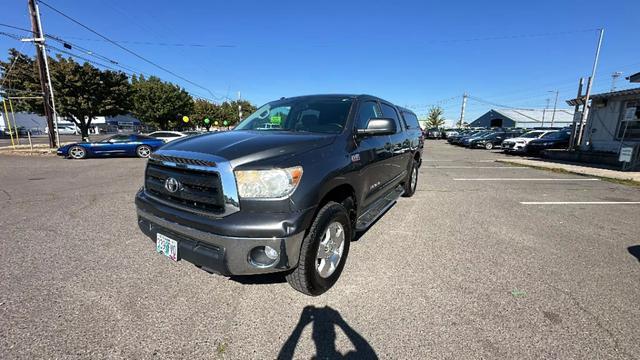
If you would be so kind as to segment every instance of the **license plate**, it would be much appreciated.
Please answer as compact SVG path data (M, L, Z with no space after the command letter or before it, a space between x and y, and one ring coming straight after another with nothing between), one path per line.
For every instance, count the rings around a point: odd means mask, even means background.
M163 254L169 258L174 261L178 261L178 241L171 239L164 235L157 233L156 246L156 251Z

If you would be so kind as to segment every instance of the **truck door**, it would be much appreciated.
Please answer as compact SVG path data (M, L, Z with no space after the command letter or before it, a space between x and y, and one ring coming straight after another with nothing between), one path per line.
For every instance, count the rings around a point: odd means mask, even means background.
M381 190L391 177L390 168L387 163L391 157L391 144L389 135L381 135L379 136L369 136L358 138L356 147L351 154L351 159L353 163L359 164L359 176L361 177L362 189L360 189L363 206L365 207L375 201L382 194ZM358 112L355 119L355 128L366 128L370 118L382 117L382 113L376 100L365 100L359 104Z
M391 158L388 162L390 177L388 186L392 186L402 181L406 174L411 154L411 147L410 140L407 133L400 122L399 115L395 107L386 103L382 102L380 103L383 117L394 119L396 124L396 133L390 136L391 144Z

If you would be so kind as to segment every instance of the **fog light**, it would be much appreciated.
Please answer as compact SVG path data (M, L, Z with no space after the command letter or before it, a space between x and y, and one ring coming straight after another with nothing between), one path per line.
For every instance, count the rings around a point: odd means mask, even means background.
M273 265L278 257L278 254L276 250L268 246L259 246L252 249L249 254L249 259L250 263L257 267L268 267Z
M278 255L278 252L274 249L269 246L265 246L265 253L267 257L273 260L277 259Z

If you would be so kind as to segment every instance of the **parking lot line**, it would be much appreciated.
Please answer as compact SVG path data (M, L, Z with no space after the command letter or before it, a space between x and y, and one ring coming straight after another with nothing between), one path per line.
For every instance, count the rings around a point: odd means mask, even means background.
M601 179L593 178L568 178L570 179L564 178L454 178L453 181L598 181Z
M520 202L520 204L525 205L640 205L640 201L559 201L555 202Z

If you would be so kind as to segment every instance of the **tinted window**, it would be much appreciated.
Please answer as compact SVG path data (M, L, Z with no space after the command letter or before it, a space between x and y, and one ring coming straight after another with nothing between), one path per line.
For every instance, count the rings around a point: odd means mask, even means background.
M420 127L419 124L418 120L416 115L410 112L403 111L405 112L402 113L404 119L405 125L407 129L416 129Z
M381 103L381 107L383 115L383 117L387 118L391 118L395 120L396 124L396 127L397 131L401 130L401 127L399 122L398 115L394 107L384 103Z
M378 107L377 102L373 101L366 101L362 103L361 102L356 121L356 128L362 129L366 128L368 123L371 118L375 118L382 117L382 113L380 111Z

